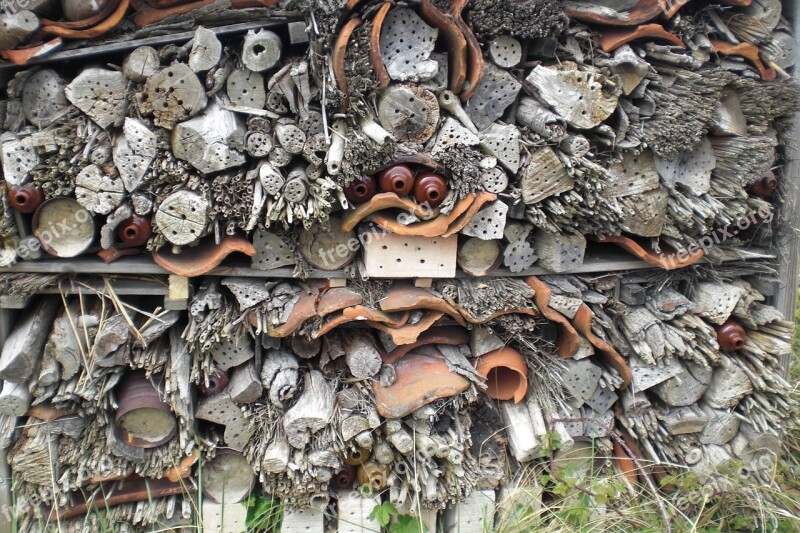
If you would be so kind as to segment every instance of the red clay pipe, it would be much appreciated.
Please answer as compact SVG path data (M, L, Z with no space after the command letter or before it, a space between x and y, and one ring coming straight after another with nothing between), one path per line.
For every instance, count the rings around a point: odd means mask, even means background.
M742 325L732 319L728 319L721 325L716 328L717 339L721 349L727 352L735 351L743 348L747 337L746 332Z
M200 393L205 396L210 396L223 391L228 384L229 378L225 371L215 368L212 374L208 376L208 380L201 381L197 386Z
M369 176L363 176L354 180L344 189L344 193L347 199L353 204L358 205L369 201L376 193L376 184L374 179Z
M42 203L44 199L42 190L30 183L27 184L11 186L9 190L9 202L12 208L21 213L29 214L34 212Z
M349 465L344 465L342 469L334 476L331 482L335 488L342 489L351 488L355 479L355 469Z
M772 171L770 171L751 185L748 191L752 194L761 197L766 197L772 194L778 188L778 180Z
M128 245L137 246L145 244L152 234L152 227L149 218L134 214L119 225L117 229L117 235L121 241Z
M425 172L418 175L414 185L414 196L418 203L423 204L427 204L431 207L435 207L441 204L447 195L448 189L445 179L439 174Z
M408 166L400 164L389 167L378 174L378 184L381 190L385 192L393 192L400 197L406 196L411 192L414 185L414 174Z

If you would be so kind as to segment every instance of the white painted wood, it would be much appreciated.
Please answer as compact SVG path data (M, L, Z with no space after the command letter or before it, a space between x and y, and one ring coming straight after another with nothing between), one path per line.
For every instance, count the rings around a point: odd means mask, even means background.
M284 510L280 533L324 533L324 513L320 510L312 508L306 508L286 507Z
M446 238L438 237L411 237L401 236L390 233L372 235L372 238L365 239L363 244L365 272L367 276L379 278L410 278L414 277L445 278L455 277L457 262L457 235Z
M444 514L444 533L467 533L492 532L494 528L495 492L491 490L474 491L464 500L447 508Z
M380 532L380 525L375 521L368 518L374 507L381 502L377 496L371 497L358 495L359 493L352 491L338 491L337 518L337 533L351 533Z
M202 528L202 533L241 533L246 531L247 506L243 503L225 504L216 503L208 498L204 498L202 505L202 511L203 515Z

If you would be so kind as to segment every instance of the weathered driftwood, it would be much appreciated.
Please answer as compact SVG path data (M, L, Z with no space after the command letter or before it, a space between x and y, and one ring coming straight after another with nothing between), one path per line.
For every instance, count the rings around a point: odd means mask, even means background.
M65 89L66 98L90 117L103 129L113 125L119 126L123 121L127 105L127 81L123 73L99 68L90 68L81 72Z
M355 378L364 379L372 377L376 375L382 366L382 361L381 356L376 347L373 338L368 332L356 331L342 337L345 353L345 360L351 373Z
M250 403L254 402L260 398L263 390L254 362L250 361L237 367L232 370L228 387L228 392L232 400L237 403Z
M196 73L205 72L210 70L218 64L222 54L222 46L214 31L200 26L196 29L192 42L192 46L188 59L188 66Z
M262 29L258 31L250 30L245 37L242 49L242 62L246 68L255 72L262 72L275 66L281 57L282 47L282 41L275 33L265 29Z
M40 25L38 17L32 12L27 10L22 10L15 13L4 13L0 15L0 49L8 50L13 49L27 40L38 30Z
M148 77L143 90L146 95L146 100L140 100L139 107L145 111L153 114L155 124L170 130L178 123L196 115L204 109L207 101L204 88L197 76L185 63L176 63L168 67L160 70Z
M108 214L122 202L125 188L121 179L107 175L96 165L90 165L83 168L76 178L75 196L79 203L88 210L100 214Z
M267 350L263 363L261 373L261 382L272 404L281 407L293 397L298 385L299 375L298 371L299 365L297 360L291 353L283 349L279 348Z
M551 233L545 230L537 230L534 236L534 248L540 265L555 272L566 272L574 269L582 265L586 246L586 240L584 236L579 234L569 235Z
M247 161L241 148L244 142L245 126L237 114L223 109L219 102L214 101L200 115L176 125L173 130L171 146L175 156L188 162L200 172L211 173L242 165Z
M131 80L137 82L142 82L157 71L160 66L158 51L150 46L142 46L135 49L129 54L125 58L122 65L122 70L126 77Z
M313 370L305 375L305 386L302 394L294 405L284 414L283 427L288 440L292 447L302 449L309 442L311 435L322 429L329 424L335 407L336 399L333 390L322 374L317 371Z
M57 312L61 305L60 299L56 297L44 297L24 313L13 330L4 343L0 355L0 378L18 383L22 383L28 380L36 370L46 341Z
M168 197L159 205L154 217L154 221L168 241L176 245L185 245L196 241L202 234L207 223L207 216L209 205L206 198L196 193L184 190L179 190Z

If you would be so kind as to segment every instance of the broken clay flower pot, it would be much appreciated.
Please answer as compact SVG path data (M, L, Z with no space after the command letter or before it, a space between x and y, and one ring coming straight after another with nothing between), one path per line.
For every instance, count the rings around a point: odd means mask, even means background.
M183 249L180 253L176 254L168 250L153 252L153 259L161 267L175 274L190 277L202 275L214 269L229 255L236 252L243 253L251 257L256 256L256 250L248 240L240 236L226 236L219 244L215 244L213 239L207 239L197 246Z
M122 242L129 245L136 246L144 245L150 237L152 233L152 227L149 218L134 214L130 217L122 222L117 228L117 235Z
M208 376L207 381L201 381L197 386L200 393L205 396L211 396L223 391L227 385L229 380L228 374L223 369L215 368L212 374Z
M524 359L520 353L512 348L504 347L484 355L477 360L476 369L478 373L486 377L486 382L487 387L484 392L491 398L499 400L513 400L516 404L524 399L527 391L527 373L528 369Z
M355 477L355 469L350 465L343 465L340 471L335 474L331 480L331 484L338 489L344 489L352 487Z
M95 238L95 225L93 215L75 200L70 198L61 197L51 199L41 204L32 216L32 225L33 233L40 241L43 249L50 254L59 257L74 257L86 251L91 245Z
M411 169L407 165L401 164L397 164L389 167L381 171L378 175L378 184L381 190L385 192L392 192L401 197L407 196L411 192L414 185L414 175Z
M747 338L746 332L743 326L733 319L728 319L721 325L716 328L717 339L721 349L727 352L735 351L743 348Z
M766 197L772 194L778 188L778 180L772 171L769 172L756 181L750 186L749 191L750 193L760 197Z
M139 448L154 448L169 442L177 432L177 421L168 404L163 399L164 393L158 377L146 378L144 371L134 371L125 375L117 390L118 408L115 415L116 434L127 445Z
M11 186L9 190L9 202L12 208L21 213L28 214L32 213L40 206L43 201L42 190L30 183L27 184Z

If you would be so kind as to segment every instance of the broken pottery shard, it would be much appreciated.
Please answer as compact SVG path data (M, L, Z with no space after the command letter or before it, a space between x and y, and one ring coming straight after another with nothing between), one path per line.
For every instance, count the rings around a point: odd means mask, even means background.
M126 118L123 127L123 135L118 138L113 148L113 158L114 164L117 168L126 190L131 193L140 186L156 154L157 140L155 133L149 130L145 124L135 118Z
M512 75L490 63L485 63L483 74L474 93L464 108L470 118L479 130L484 130L502 116L506 108L514 102L522 86Z
M437 74L439 67L435 60L430 59L438 34L438 30L429 26L412 10L408 8L397 8L390 10L384 21L380 38L380 49L383 60L389 75L393 80L403 82L407 81L418 82L430 80Z
M121 124L127 107L127 80L122 72L95 68L89 68L81 72L65 89L65 95L70 102L90 117L102 128Z
M212 239L208 239L196 246L184 249L179 253L174 253L167 249L153 251L153 259L161 267L179 276L193 277L202 275L214 269L228 256L233 253L242 253L251 257L255 254L255 250L249 240L239 235L225 236L218 245Z
M197 419L204 420L225 426L224 436L225 444L236 451L242 451L249 441L256 429L255 425L249 422L240 409L232 400L227 392L222 392L202 400L198 406L195 415Z
M171 145L175 157L185 160L202 173L211 173L242 165L247 161L243 151L245 126L237 114L222 108L218 102L213 102L203 114L179 124L173 129Z

